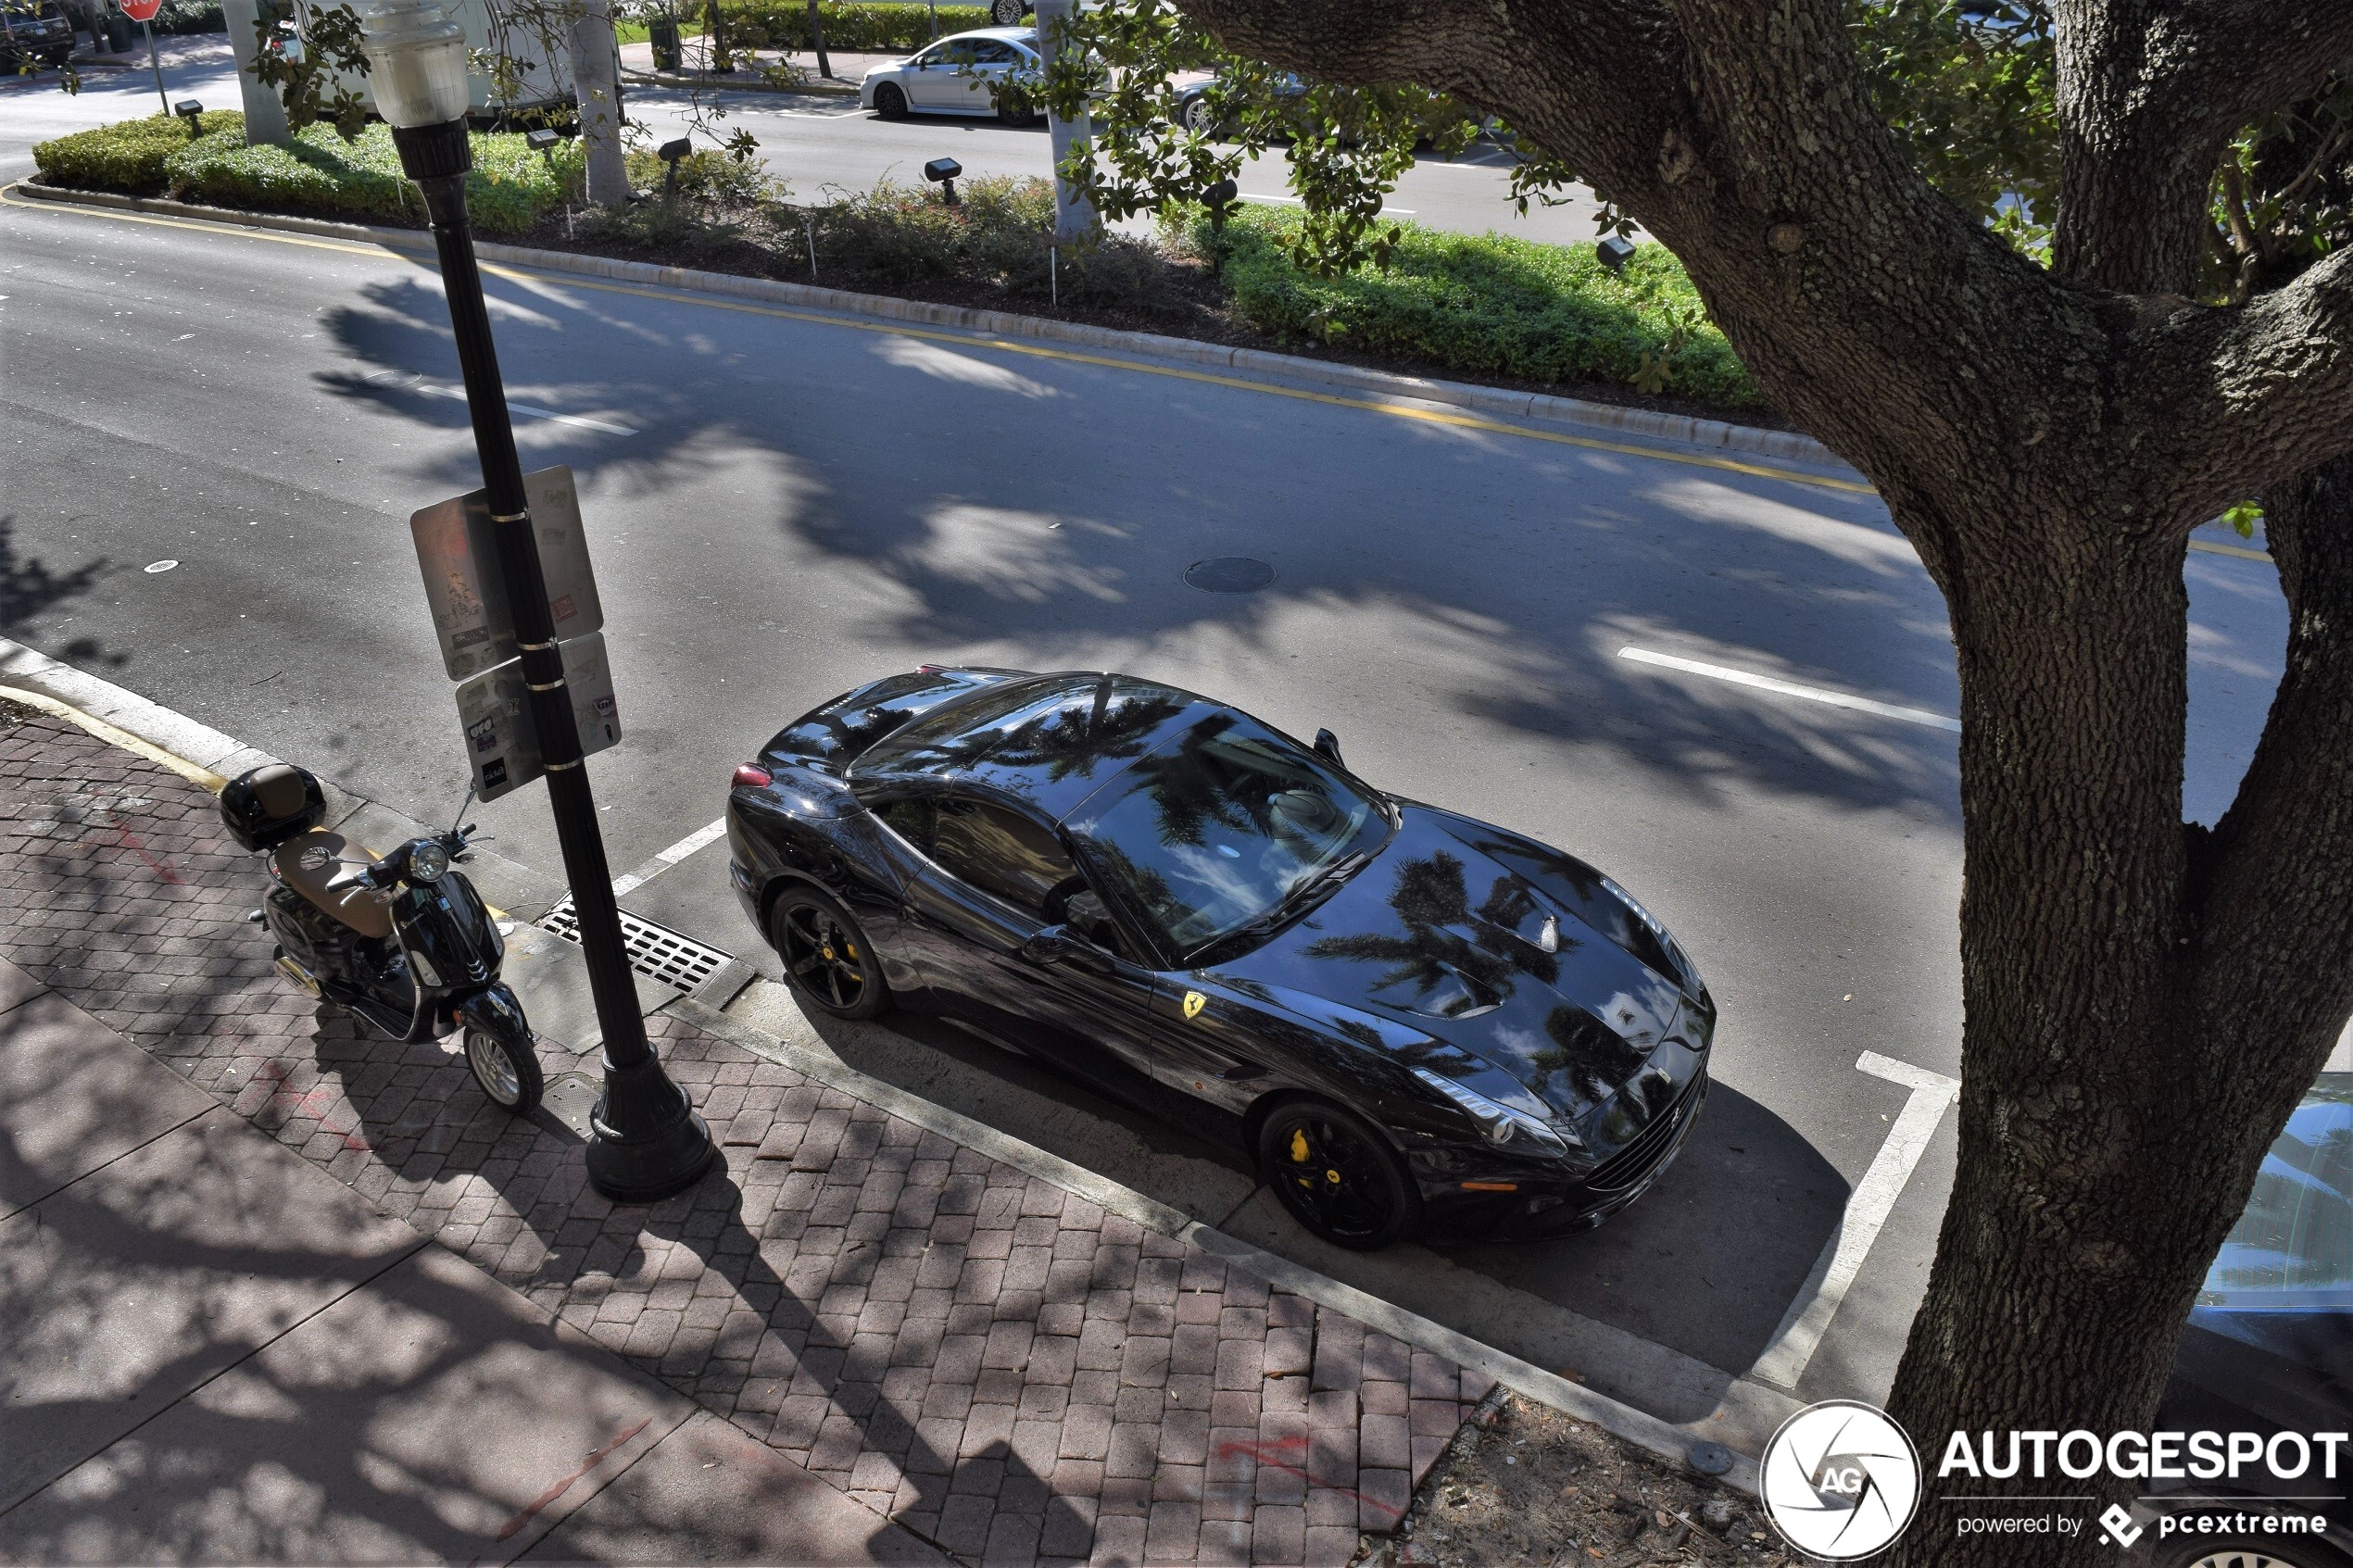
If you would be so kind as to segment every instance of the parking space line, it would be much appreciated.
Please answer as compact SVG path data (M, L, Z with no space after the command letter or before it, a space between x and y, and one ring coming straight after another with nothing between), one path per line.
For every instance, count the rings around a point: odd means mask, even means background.
M1957 1079L1866 1050L1856 1063L1857 1070L1904 1086L1912 1091L1880 1149L1848 1200L1836 1233L1830 1238L1766 1348L1747 1374L1748 1378L1793 1394L1828 1327L1960 1085Z
M664 849L626 874L614 880L611 890L616 897L626 895L724 836L726 822L723 817Z
M1959 721L1932 711L1887 704L1851 694L1796 684L1730 668L1629 646L1619 648L1617 657L1629 661L1669 669L1731 684L1958 733L1961 727Z

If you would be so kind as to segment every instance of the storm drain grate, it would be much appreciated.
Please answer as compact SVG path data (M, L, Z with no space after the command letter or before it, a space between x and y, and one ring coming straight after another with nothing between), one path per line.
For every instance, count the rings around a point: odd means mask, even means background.
M731 961L734 956L624 910L619 915L631 966L636 972L685 994L690 994ZM536 923L551 934L576 944L580 942L578 921L573 897L568 894Z

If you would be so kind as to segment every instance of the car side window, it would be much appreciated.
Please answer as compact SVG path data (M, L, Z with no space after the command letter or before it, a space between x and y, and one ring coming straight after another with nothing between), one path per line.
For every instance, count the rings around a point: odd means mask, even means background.
M881 802L874 808L874 815L900 837L927 857L933 854L937 833L937 802L928 797L908 797Z
M988 803L950 799L939 803L931 856L938 864L963 882L1042 920L1058 920L1061 911L1049 909L1050 898L1058 892L1066 899L1069 882L1077 876L1076 869L1051 831L1017 813Z
M1009 44L994 40L975 41L972 47L972 57L975 63L986 66L1010 63L1015 59L1015 54Z

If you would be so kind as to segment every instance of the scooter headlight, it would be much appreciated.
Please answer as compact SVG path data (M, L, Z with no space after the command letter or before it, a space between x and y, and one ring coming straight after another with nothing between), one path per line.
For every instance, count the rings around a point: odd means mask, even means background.
M418 845L408 857L407 877L413 882L429 884L439 880L449 868L448 852L437 843L426 842Z

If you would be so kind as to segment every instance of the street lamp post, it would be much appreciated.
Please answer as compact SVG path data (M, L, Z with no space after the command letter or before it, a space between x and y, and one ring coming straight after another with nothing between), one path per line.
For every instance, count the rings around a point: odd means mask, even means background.
M464 118L469 103L464 30L433 0L378 0L361 18L371 81L379 110L391 126L406 174L421 187L434 232L505 586L603 1041L604 1090L592 1116L586 1160L590 1184L615 1202L653 1202L698 1181L716 1155L707 1126L656 1058L645 1034L545 586L467 217L466 179L472 157Z

